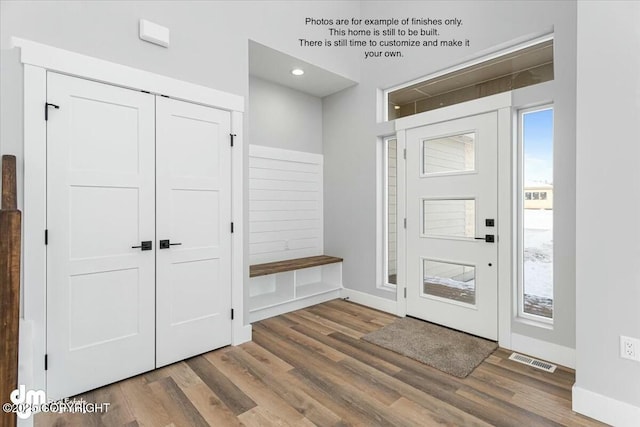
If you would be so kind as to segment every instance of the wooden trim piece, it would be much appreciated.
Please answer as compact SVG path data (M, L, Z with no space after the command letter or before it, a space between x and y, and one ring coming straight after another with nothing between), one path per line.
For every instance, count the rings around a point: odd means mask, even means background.
M406 188L406 159L403 157L397 161L396 180L396 215L397 219L396 224L397 239L396 244L397 251L396 260L396 270L397 274L396 281L396 295L397 309L395 314L401 317L405 316L407 307L405 295L407 283L406 278L407 272L406 268L407 254L407 235L404 221L407 215ZM406 148L406 130L399 130L396 135L397 139L396 148L397 152L404 152Z
M640 407L631 404L620 400L591 391L575 384L572 389L572 410L576 412L611 425L618 426L637 426L637 422L640 418Z
M381 311L395 315L400 311L399 306L401 305L404 310L404 298L397 301L394 299L389 299L348 288L341 288L341 298L349 300L349 301L363 306ZM402 313L401 317L404 317Z
M232 241L232 306L237 314L232 321L232 345L239 345L245 342L251 341L252 328L248 321L245 306L244 283L246 275L246 267L244 255L245 233L245 226L246 220L243 205L243 191L244 173L243 164L246 150L243 135L243 116L241 112L233 111L231 115L231 132L236 134L231 154L232 158L231 172L232 176L231 191L232 203L231 212L234 225L234 232L231 237Z
M421 113L401 118L395 120L395 127L396 131L405 130L430 124L434 124L451 120L454 118L460 118L492 111L496 111L500 109L511 105L511 100L512 92L504 92L498 94L485 97Z
M510 105L498 110L498 151L497 155L498 179L497 187L498 195L498 215L497 231L499 238L498 243L498 339L500 347L511 348L511 322L514 314L514 287L515 279L514 266L514 247L515 239L513 203L515 195L514 180L516 171L512 169L514 165L513 160L513 143L508 143L512 140L511 111Z
M573 369L576 369L576 353L575 349L528 336L515 333L511 333L509 337L510 350L516 351L522 353ZM502 348L501 338L499 344Z
M21 230L21 213L17 208L16 173L16 156L4 155L2 159L2 204L0 210L0 266L0 344L0 402L5 403L10 402L9 398L12 391L18 388L18 357L20 278ZM0 426L5 427L12 427L16 425L17 419L14 413L2 411L0 415Z
M23 264L24 308L23 317L32 327L29 341L20 344L26 350L20 354L20 359L26 368L20 372L20 384L24 384L27 389L46 390L46 378L43 361L46 350L46 253L43 236L46 225L46 123L43 116L43 107L46 102L46 69L24 64L23 96L24 132L24 182L29 184L23 186Z
M342 258L335 257L324 255L319 256L315 256L275 262L253 265L250 266L250 277L255 277L272 274L320 266L329 264L343 262Z
M2 155L2 191L1 208L4 210L17 210L17 195L16 172L16 157L11 155Z
M238 95L183 81L123 65L73 52L20 38L12 37L12 46L21 48L21 62L61 73L137 90L143 90L177 99L209 106L230 111L244 112L244 97Z

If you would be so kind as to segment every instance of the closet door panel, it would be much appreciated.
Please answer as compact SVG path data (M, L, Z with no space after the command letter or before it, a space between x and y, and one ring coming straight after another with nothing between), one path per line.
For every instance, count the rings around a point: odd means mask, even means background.
M161 97L156 97L157 230L158 250L157 255L156 366L161 366L230 344L231 340L231 196L231 149L229 141L230 113L207 107ZM159 241L167 241L162 247Z
M154 239L155 231L154 97L143 93L48 72L48 102L60 108L49 107L47 126L47 351L48 357L47 396L53 399L74 395L154 368L155 302L155 244L150 251L132 247Z

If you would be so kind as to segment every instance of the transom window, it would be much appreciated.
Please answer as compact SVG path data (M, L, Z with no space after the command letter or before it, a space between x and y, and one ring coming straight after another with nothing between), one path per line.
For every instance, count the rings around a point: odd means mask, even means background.
M553 38L549 36L498 54L490 58L468 64L451 71L421 79L386 91L387 110L386 119L391 120L440 108L533 85L554 79Z

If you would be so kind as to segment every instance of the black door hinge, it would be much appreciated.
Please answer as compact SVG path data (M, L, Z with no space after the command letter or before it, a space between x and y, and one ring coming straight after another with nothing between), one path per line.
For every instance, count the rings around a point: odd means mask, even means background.
M232 307L231 312L231 320L234 320L234 310Z
M403 158L406 159L407 157L407 152L406 147L403 151Z
M44 107L45 117L45 121L49 120L48 119L48 115L49 107L53 107L53 108L57 109L61 108L59 106L51 103L45 103L45 109Z
M238 135L235 134L230 134L230 146L233 147L234 145L234 137Z
M231 222L231 228L230 226L231 233L234 233L234 224L235 223Z
M44 236L44 241L45 245L48 245L48 229L45 229Z
M45 371L48 370L48 354L45 354L44 357L44 369Z
M405 229L407 228L407 220L405 217L403 220L403 224Z
M407 289L405 286L404 291L404 297L406 300L407 296Z

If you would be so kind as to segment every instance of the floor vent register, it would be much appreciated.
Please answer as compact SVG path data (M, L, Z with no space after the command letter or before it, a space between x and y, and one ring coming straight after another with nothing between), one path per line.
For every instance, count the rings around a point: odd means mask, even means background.
M552 373L554 372L557 366L553 364L523 355L514 352L509 358L511 360L540 369L547 372Z

